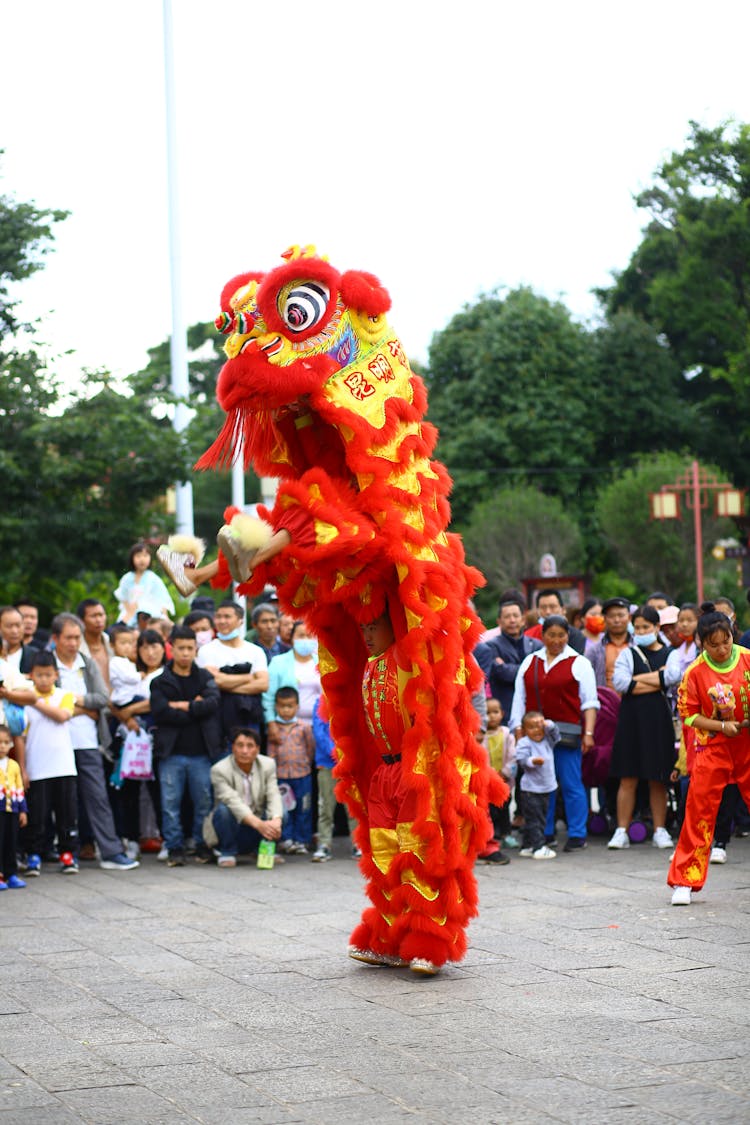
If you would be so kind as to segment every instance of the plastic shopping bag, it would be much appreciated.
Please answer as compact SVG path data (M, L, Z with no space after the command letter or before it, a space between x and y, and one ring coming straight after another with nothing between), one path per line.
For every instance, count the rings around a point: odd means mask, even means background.
M152 738L150 733L139 729L138 731L128 730L123 746L119 772L122 779L153 780L152 755Z

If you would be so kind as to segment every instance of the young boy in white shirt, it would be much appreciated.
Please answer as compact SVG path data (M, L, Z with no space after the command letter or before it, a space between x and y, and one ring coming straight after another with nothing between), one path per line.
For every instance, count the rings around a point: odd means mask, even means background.
M78 844L76 770L75 757L68 726L76 707L73 694L55 686L58 672L54 653L43 651L34 654L29 676L34 686L35 702L26 704L26 768L30 783L27 797L29 813L27 831L27 876L37 877L41 872L41 852L43 848L47 816L50 809L54 810L60 855L60 870L67 874L78 873Z

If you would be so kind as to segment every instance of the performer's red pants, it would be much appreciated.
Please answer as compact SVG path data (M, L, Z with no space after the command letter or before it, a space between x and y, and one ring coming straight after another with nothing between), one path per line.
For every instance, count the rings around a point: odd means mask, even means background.
M720 736L696 753L694 766L689 785L684 820L674 857L669 870L667 881L670 886L689 886L699 891L705 883L712 845L716 818L723 791L727 784L735 781L745 802L750 804L750 734L744 729L738 736L732 739Z

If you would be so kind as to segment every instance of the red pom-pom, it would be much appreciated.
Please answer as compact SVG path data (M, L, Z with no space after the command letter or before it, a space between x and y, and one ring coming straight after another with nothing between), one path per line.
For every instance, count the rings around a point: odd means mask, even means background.
M389 294L375 275L362 271L347 271L341 276L340 289L342 297L346 305L358 311L363 311L371 316L375 316L386 313L391 307L391 302Z

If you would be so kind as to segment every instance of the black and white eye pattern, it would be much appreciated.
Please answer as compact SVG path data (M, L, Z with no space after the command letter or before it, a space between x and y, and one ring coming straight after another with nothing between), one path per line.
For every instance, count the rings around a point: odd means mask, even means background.
M318 282L308 281L295 284L283 299L283 306L280 311L283 319L291 332L299 333L308 330L318 324L324 317L330 298L330 290L324 285Z

